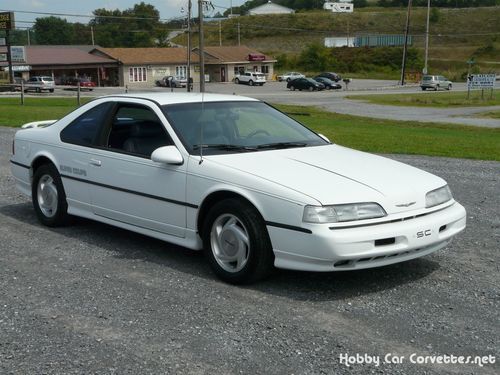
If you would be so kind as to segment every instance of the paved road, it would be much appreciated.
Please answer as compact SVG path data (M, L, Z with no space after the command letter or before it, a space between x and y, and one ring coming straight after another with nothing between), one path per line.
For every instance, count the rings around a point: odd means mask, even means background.
M456 198L468 209L468 228L448 248L422 259L374 270L322 274L278 271L267 281L248 287L233 287L215 279L201 254L88 220L78 220L71 226L54 229L43 227L37 222L30 202L15 191L8 163L13 129L0 128L0 374L205 374L376 374L500 374L500 212L500 163L410 156L390 156L447 178ZM481 367L477 365L412 364L409 357L413 353L420 355L494 355L497 363ZM401 364L355 365L350 369L338 362L340 354L383 356L389 353L405 357Z
M292 92L286 89L286 83L268 82L262 87L252 87L245 85L238 85L231 83L209 83L206 88L208 92L242 95L253 97L273 103L304 105L314 105L333 112L360 116L408 121L450 123L486 127L500 127L500 120L474 117L477 113L499 110L500 106L492 107L435 108L388 106L376 105L364 102L346 99L346 95L361 94L380 94L391 93L395 94L414 93L421 93L420 88L414 84L403 87L397 86L397 81L379 80L354 80L349 86L349 91L341 90L337 91L309 92ZM99 88L91 92L83 92L82 95L89 96L111 95L125 92L125 88ZM55 95L66 96L77 96L74 90L57 90ZM465 91L465 83L456 83L453 90ZM169 88L152 88L147 91L158 92L170 92ZM52 96L55 94L32 94L39 96ZM179 88L172 91L179 92L186 91ZM135 92L131 88L130 93Z

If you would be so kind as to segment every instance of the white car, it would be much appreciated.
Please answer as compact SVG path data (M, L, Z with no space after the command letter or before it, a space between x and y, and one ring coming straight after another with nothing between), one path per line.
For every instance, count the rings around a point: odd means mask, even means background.
M34 76L29 78L29 79L24 85L24 92L33 91L40 93L44 91L54 92L55 87L55 83L52 77L46 76Z
M15 134L11 167L18 189L32 198L37 217L45 226L65 225L69 215L81 216L134 231L193 249L204 250L215 273L226 282L239 283L255 281L267 275L274 267L312 271L340 271L382 266L425 256L447 245L466 225L465 209L454 200L444 179L399 162L336 145L265 103L251 98L210 94L169 93L161 94L150 93L101 97L86 104L59 120L31 123Z
M266 78L264 74L259 72L246 72L241 74L240 74L235 77L234 80L235 83L238 84L242 83L250 85L250 86L257 85L263 86L266 82Z
M305 78L305 75L301 73L295 72L289 72L282 75L280 75L277 77L279 82L285 81L288 82L295 79L301 78Z

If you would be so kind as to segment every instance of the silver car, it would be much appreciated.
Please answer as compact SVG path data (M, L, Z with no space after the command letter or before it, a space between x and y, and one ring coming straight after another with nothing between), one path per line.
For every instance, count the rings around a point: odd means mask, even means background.
M52 77L46 76L33 76L28 80L24 86L24 92L33 91L40 93L40 92L45 91L54 92L55 83Z
M424 91L428 89L432 89L436 91L440 89L452 90L452 82L447 79L446 77L439 75L426 75L421 78L422 79L420 87Z

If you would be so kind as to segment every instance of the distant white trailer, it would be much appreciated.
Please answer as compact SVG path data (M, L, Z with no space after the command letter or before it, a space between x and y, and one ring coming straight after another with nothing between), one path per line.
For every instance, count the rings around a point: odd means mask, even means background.
M330 10L335 13L349 13L353 12L354 8L354 4L349 0L339 0L336 2L325 1L323 8L326 10Z
M324 43L325 47L331 48L338 47L355 47L356 38L354 37L327 37L325 38L324 39Z

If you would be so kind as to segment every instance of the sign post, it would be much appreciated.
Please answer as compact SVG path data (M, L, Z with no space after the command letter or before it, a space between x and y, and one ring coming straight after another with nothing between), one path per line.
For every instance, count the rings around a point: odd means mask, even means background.
M481 96L484 100L484 89L491 89L490 98L494 97L493 96L493 91L495 86L496 78L496 74L492 74L479 74L469 75L467 83L468 91L476 89L476 90L480 89L482 92Z
M9 69L9 81L12 85L14 83L14 79L12 67L12 63L10 47L10 30L15 27L14 14L13 12L0 12L0 30L4 30L6 34L6 43L7 51L7 58Z

